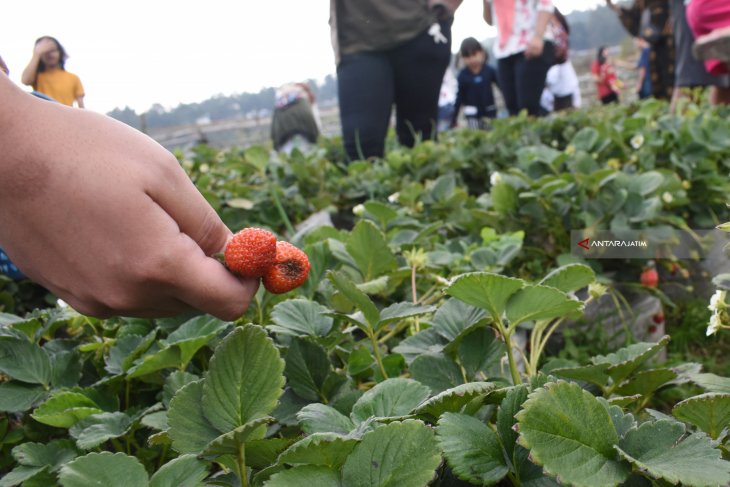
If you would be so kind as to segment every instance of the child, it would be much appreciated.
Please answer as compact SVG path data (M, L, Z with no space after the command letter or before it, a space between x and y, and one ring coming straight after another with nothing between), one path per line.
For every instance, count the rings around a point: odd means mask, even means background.
M22 74L21 81L35 90L65 105L72 106L75 102L79 108L84 108L84 90L79 77L65 70L65 63L68 56L58 40L49 36L45 36L36 40L32 58Z
M464 106L464 113L470 128L484 128L484 118L496 118L497 112L492 85L498 85L496 70L487 64L488 55L481 43L473 37L469 37L462 42L460 49L460 56L465 66L458 74L458 89L451 126L456 127L460 109Z

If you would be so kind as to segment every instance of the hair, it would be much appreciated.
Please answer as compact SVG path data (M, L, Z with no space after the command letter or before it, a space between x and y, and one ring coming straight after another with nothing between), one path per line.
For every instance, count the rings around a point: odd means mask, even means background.
M566 17L562 14L556 6L554 9L554 13L555 17L557 20L562 26L567 34L570 34L570 27Z
M468 37L462 41L460 48L460 53L461 57L468 57L478 52L484 52L486 57L488 56L484 47L478 40L473 37Z
M606 61L606 56L605 52L606 50L606 46L600 46L597 51L597 58L596 56L597 61L600 65L604 64Z
M65 62L68 56L65 50L58 40L51 36L42 36L35 41L35 46L44 39L48 39L54 42L56 45L60 55L59 60L59 65L60 69L65 70ZM46 65L41 58L38 68L38 72L42 72L46 70Z

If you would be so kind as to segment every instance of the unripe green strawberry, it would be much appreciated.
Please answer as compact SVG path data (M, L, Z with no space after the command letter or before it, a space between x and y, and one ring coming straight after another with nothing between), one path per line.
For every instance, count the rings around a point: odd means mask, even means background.
M263 284L267 291L276 294L280 294L290 291L303 284L307 279L310 268L310 264L306 254L295 246L285 241L279 241L276 245L276 252L275 263L264 274L262 280Z
M276 236L267 230L251 227L247 227L235 234L229 241L224 252L225 263L229 270L242 277L255 278L262 277L267 270L275 263L276 251Z

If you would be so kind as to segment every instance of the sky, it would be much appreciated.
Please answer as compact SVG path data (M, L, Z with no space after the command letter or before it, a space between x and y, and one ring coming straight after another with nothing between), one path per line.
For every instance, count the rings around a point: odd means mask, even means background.
M10 70L10 79L20 85L20 75L31 57L35 40L44 35L56 36L69 54L65 69L80 76L86 92L85 103L88 109L104 113L116 108L129 107L140 113L157 103L168 109L182 103L199 102L217 94L256 92L263 88L306 79L322 80L326 75L335 73L334 57L330 41L328 0L136 0L114 1L0 0L0 53ZM482 20L482 1L465 0L454 17L452 50L456 51L462 39L471 36L481 39L494 36L496 32ZM565 14L577 9L585 10L603 4L604 0L553 0Z

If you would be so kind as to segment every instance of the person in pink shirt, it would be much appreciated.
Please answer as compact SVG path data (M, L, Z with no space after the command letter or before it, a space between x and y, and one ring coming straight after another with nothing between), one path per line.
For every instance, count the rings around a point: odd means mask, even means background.
M543 91L548 70L555 62L555 53L551 31L547 27L554 12L553 0L483 0L483 13L485 21L490 25L496 26L498 34L497 41L493 48L497 63L499 84L509 113L513 116L525 109L530 115L540 115L540 99Z
M730 2L726 0L691 0L686 8L686 19L696 39L693 51L697 58L704 61L706 70L714 76L727 76L730 71ZM716 104L730 104L730 88L719 84L713 88L711 99Z

